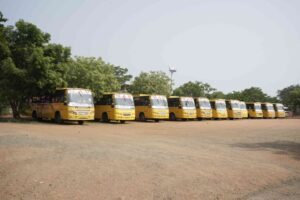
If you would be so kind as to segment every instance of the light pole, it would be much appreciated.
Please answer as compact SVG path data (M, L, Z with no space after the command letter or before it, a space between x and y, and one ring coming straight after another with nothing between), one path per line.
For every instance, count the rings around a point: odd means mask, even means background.
M173 73L177 72L176 71L176 69L172 67L169 67L169 71L171 75L171 94L172 92L173 78Z

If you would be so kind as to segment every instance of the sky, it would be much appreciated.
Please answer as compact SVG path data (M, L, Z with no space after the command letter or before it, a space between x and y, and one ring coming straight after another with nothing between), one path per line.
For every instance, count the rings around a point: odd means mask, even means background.
M89 0L0 0L0 10L8 20L7 24L12 25L20 19L36 24L40 29L51 34L51 42L58 43L71 47L72 55L83 56L101 57L109 63L128 68L130 74L136 76L142 71L160 70L167 73L170 66L178 70L173 76L176 87L188 81L197 81L206 82L221 91L225 92L238 91L253 86L262 88L264 92L272 96L276 95L278 90L293 84L300 84L300 0L294 0Z

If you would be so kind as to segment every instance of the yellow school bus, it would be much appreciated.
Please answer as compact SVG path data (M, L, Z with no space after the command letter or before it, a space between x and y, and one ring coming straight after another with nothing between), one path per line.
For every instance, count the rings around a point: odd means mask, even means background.
M174 121L178 119L186 120L189 119L194 119L197 117L196 112L196 110L194 100L192 97L183 97L175 96L171 96L169 97L168 98L169 112L169 116L170 120Z
M93 97L91 91L87 89L75 88L63 88L61 89L57 89L54 94L35 97L32 100L31 108L32 110L32 119L48 119L56 122L57 123L61 123L64 121L78 121L79 124L83 124L87 120L94 120L94 110Z
M233 119L241 119L242 117L240 106L240 102L237 100L226 100L225 103L226 101L226 106L228 117L228 118Z
M248 117L251 118L263 118L263 115L261 107L261 103L259 102L247 102L246 105L246 107L248 111Z
M127 121L135 120L135 108L134 104L133 97L131 94L127 93L106 93L96 102L95 107L95 120L101 120L104 122L108 122L112 120L115 121L119 121L124 124L126 120Z
M209 98L200 97L196 97L198 98L194 98L197 114L197 118L200 120L205 119L211 119L212 117L212 111L210 103L208 99Z
M142 94L134 96L135 111L136 115L135 118L140 121L153 120L156 122L159 122L159 120L164 119L169 119L169 112L167 100L166 96L162 95L157 95Z
M226 104L224 99L211 99L210 102L212 109L213 118L216 119L224 119L228 118L228 116L226 108Z
M240 101L240 107L242 118L248 118L248 112L246 107L246 103L244 101Z
M273 104L275 111L275 117L278 118L285 118L286 115L284 110L283 108L283 104L279 103L274 103L276 104Z
M270 103L264 102L266 103L262 103L261 105L263 113L263 117L266 118L275 118L275 111L272 103Z

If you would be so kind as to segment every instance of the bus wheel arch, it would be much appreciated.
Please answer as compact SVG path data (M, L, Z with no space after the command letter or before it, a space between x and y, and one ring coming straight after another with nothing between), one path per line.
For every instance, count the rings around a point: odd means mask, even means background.
M171 121L175 121L176 120L176 116L175 113L171 112L169 116L169 117Z
M108 123L109 122L109 118L107 112L103 112L102 115L102 122Z
M142 112L140 112L139 115L139 121L146 121L145 114Z
M33 120L37 120L37 112L34 110L32 113L32 118Z
M55 114L55 118L54 119L55 123L59 123L58 124L62 123L61 115L59 111L56 111Z

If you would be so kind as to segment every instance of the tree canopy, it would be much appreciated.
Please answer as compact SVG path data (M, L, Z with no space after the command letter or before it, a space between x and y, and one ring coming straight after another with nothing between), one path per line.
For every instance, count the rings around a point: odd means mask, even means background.
M170 95L171 91L171 81L167 74L161 71L151 71L149 72L141 72L139 76L135 77L133 82L132 83L129 87L129 92L136 94L144 93L149 94L155 94Z
M207 97L213 92L217 90L209 85L210 84L200 82L198 81L193 82L189 81L190 82L185 83L177 88L173 91L173 95L181 96L185 96L202 97Z
M14 26L3 27L3 38L2 45L3 47L6 43L8 48L5 55L1 57L0 73L0 84L2 97L8 101L11 106L15 118L19 118L20 110L29 97L43 93L48 93L54 91L56 87L61 87L67 84L63 78L66 71L66 68L61 65L61 62L66 60L70 57L69 49L62 46L49 44L50 39L50 35L41 31L40 29L33 24L20 20ZM64 58L58 57L60 53L64 54Z
M114 92L120 90L121 86L121 82L119 82L118 78L115 74L115 66L105 63L101 58L85 57L76 57L68 63L68 70L66 80L68 84L68 87L74 87L91 89L94 93L95 97L98 98L105 92ZM123 69L120 66L119 69Z
M283 89L278 91L278 96L280 100L281 100L283 104L287 106L295 112L297 108L300 108L300 85L298 84L296 85L292 85L287 87Z

